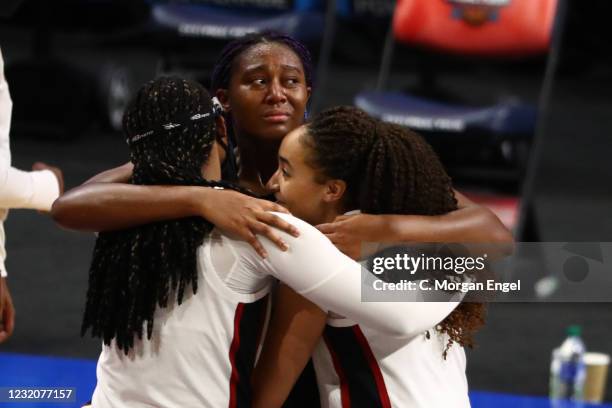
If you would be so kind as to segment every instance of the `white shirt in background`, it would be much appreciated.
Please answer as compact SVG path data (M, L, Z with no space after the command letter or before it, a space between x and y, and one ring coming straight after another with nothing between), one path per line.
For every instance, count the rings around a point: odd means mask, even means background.
M7 83L4 74L4 63L1 50L0 51L0 277L6 277L5 261L6 257L5 242L5 236L3 224L8 214L8 209L15 208L31 209L49 211L53 202L59 195L59 185L56 176L50 170L34 171L27 172L19 170L11 166L11 156L9 135L10 131L12 108L12 101Z

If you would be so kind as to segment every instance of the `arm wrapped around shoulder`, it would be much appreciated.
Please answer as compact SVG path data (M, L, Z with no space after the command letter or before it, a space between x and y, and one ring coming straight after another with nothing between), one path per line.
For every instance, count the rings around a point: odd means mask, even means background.
M305 222L290 215L276 214L300 229L301 234L298 239L282 232L282 237L289 246L289 250L285 252L278 250L268 240L261 240L270 255L266 261L270 273L300 294L315 303L324 310L338 313L362 325L367 326L394 337L411 337L430 329L446 318L459 303L455 302L362 302L362 276L361 265L340 252L320 231Z

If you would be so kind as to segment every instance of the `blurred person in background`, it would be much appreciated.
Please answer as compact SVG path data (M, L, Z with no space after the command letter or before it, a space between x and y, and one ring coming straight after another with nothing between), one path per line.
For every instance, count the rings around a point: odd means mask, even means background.
M38 162L34 164L31 172L22 171L11 166L11 156L9 135L10 131L12 108L12 101L4 74L4 62L1 50L0 51L0 277L0 344L13 333L15 313L9 289L6 280L7 274L5 264L6 257L4 223L8 214L8 209L33 209L45 212L49 212L54 201L63 192L63 177L60 169Z

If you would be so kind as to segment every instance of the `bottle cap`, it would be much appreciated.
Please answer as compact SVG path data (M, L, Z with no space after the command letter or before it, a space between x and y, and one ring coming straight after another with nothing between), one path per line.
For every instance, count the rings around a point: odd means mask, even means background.
M567 334L568 336L572 336L579 337L581 334L581 326L577 325L572 325L567 328Z

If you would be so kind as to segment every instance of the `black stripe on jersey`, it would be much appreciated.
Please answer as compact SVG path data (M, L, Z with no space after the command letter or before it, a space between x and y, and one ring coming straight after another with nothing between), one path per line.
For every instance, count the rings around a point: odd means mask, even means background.
M295 384L285 402L282 406L282 408L320 408L320 400L317 382L312 360L311 358L298 378Z
M268 295L257 301L252 303L239 303L236 309L234 324L234 336L230 348L230 359L232 370L230 381L230 395L229 408L243 408L251 406L252 395L250 379L255 360L257 350L263 324L264 324L268 299Z
M388 394L379 368L366 339L361 332L359 326L341 327L334 327L327 325L324 334L326 344L335 360L336 371L340 370L341 388L344 394L348 391L348 398L343 398L342 403L343 408L389 408L390 404Z

